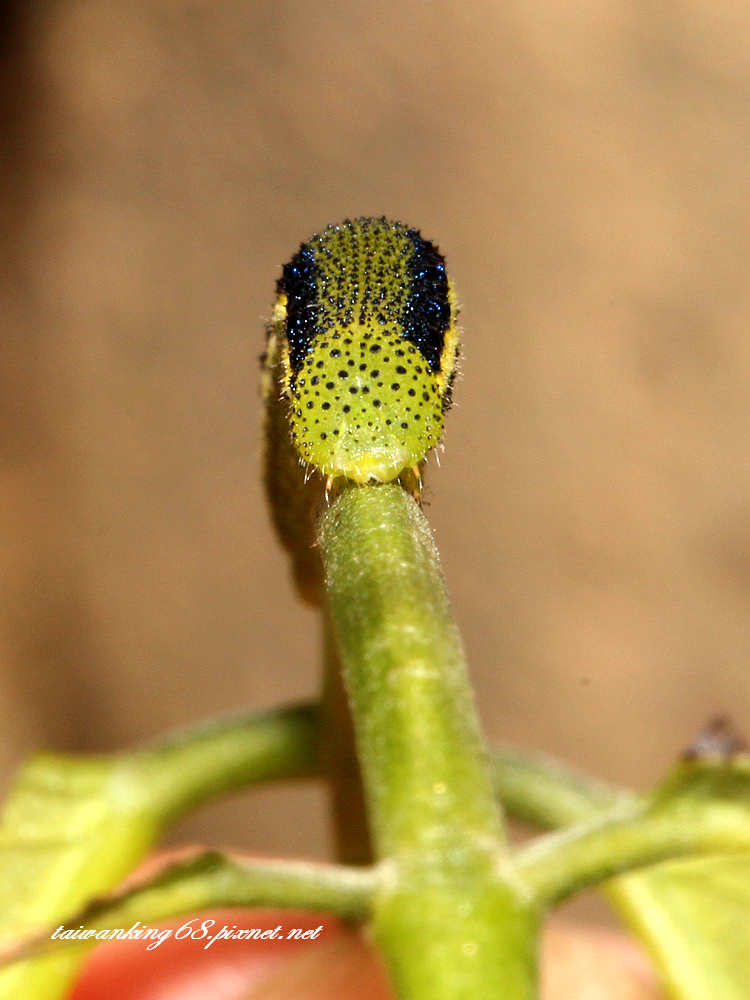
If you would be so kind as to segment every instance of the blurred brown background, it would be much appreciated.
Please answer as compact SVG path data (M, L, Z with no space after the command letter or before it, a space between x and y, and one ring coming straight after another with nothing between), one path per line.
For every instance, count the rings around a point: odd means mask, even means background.
M384 214L419 227L444 250L463 303L464 356L441 469L429 467L429 510L467 648L488 733L556 753L607 778L642 785L656 779L712 712L730 709L741 728L750 729L750 273L750 7L736 0L495 2L293 0L260 3L214 0L92 0L2 7L0 454L0 763L6 776L33 747L86 751L117 749L204 716L310 695L316 690L317 621L293 597L286 564L271 532L259 481L258 356L280 266L313 231L347 216ZM238 798L184 823L178 836L278 853L325 854L327 838L321 793L291 788Z

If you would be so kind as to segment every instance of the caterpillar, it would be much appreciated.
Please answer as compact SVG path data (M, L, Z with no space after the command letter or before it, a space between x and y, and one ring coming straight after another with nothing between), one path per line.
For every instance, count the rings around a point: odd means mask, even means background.
M457 302L441 253L416 230L383 217L349 220L330 226L303 244L281 273L264 358L264 393L267 413L266 479L276 522L285 545L297 556L300 547L295 518L310 519L311 490L305 498L298 489L305 476L322 477L329 487L340 477L362 484L388 482L411 470L419 486L421 465L427 453L439 443L450 401L458 351Z

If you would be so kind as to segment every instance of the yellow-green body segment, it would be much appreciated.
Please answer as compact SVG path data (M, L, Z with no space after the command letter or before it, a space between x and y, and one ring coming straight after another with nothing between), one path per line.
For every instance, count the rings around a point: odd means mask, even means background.
M417 232L382 218L347 221L311 238L284 268L269 333L267 369L278 372L292 439L299 458L329 478L342 476L360 483L393 481L403 470L416 467L440 440L455 370L458 346L457 305L440 252Z

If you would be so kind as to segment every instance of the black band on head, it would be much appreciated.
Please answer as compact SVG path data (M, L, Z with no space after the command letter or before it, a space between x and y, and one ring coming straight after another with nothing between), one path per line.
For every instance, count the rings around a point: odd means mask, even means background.
M435 246L422 238L418 230L410 229L383 219L347 220L304 243L284 269L277 288L287 296L287 318L286 327L292 372L299 372L315 337L338 325L348 326L353 322L395 324L403 338L416 346L433 372L439 371L446 333L451 321L448 281L443 257ZM346 269L339 272L331 265Z
M438 371L446 333L451 319L448 281L443 257L433 244L423 239L417 230L409 230L408 235L414 244L414 251L408 265L412 281L411 293L408 297L402 320L405 338L418 347L433 371Z
M321 312L318 296L318 270L315 263L313 248L308 244L303 244L289 263L284 266L277 288L287 296L287 313L286 330L290 351L290 363L293 371L299 371L314 337L324 329L317 325Z

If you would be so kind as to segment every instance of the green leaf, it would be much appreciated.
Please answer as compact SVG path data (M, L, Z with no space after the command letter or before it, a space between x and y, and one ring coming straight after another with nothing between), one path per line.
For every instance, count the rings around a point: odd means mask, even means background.
M20 773L5 809L0 834L0 938L6 945L24 933L68 916L93 896L110 889L130 871L151 844L155 833L154 821L143 808L143 797L126 769L114 762L43 756L32 759ZM0 1000L51 1000L63 996L84 950L75 947L69 951L14 965L0 972Z
M659 864L646 873L620 877L608 889L610 900L650 952L674 998L682 1000L747 1000L750 996L750 858L747 854L683 860Z
M167 823L190 808L221 793L247 784L315 773L317 766L317 711L313 705L299 705L247 717L211 723L138 752L95 758L41 755L30 760L19 773L0 820L0 947L9 948L43 928L63 923L93 899L112 890L145 855ZM0 1000L57 1000L65 995L87 945L17 963L0 970Z
M608 898L651 953L674 1000L748 1000L750 996L750 855L729 851L680 860L662 861L634 874L617 876L603 886ZM704 756L680 764L656 791L639 800L652 819L662 818L678 834L693 827L697 818L703 816L704 829L713 825L712 837L743 837L750 826L750 757L741 751L743 744L721 720L712 720L696 742L695 752ZM494 752L496 787L510 814L543 828L571 828L627 804L628 797L583 778L557 762L519 749L505 748Z
M641 873L620 877L608 885L608 897L652 955L674 1000L747 1000L750 996L750 854L720 855L661 863ZM743 754L728 759L712 758L681 764L656 794L656 801L679 822L681 817L708 806L733 822L750 825L750 757Z

